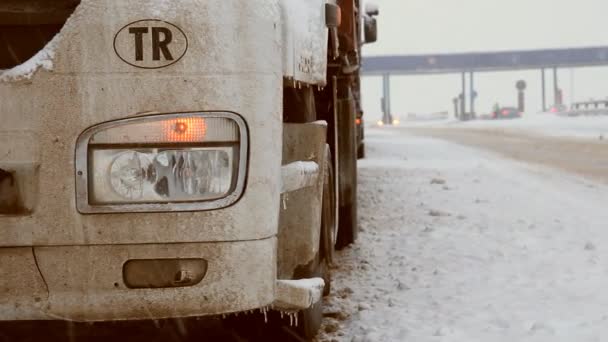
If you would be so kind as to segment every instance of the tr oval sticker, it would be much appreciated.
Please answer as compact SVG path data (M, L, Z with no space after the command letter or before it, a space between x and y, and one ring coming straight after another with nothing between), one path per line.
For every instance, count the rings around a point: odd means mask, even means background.
M114 49L118 57L126 63L135 67L147 69L156 69L169 66L179 61L186 53L188 49L188 40L186 35L182 29L175 25L165 21L154 19L146 19L133 22L120 29L114 38Z

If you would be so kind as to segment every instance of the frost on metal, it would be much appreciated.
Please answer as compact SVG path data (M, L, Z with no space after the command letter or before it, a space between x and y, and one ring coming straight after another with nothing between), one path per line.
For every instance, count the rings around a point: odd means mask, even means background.
M319 174L319 166L316 162L310 161L298 161L282 166L281 170L282 176L282 193L290 192L315 185Z
M53 68L53 60L55 56L55 50L57 43L61 38L61 34L57 34L46 46L35 55L25 62L10 69L0 70L0 82L4 82L28 80L41 68L50 72Z
M309 278L311 279L289 280L278 280L276 290L276 298L272 308L280 311L301 310L309 308L321 299L325 283L322 278Z

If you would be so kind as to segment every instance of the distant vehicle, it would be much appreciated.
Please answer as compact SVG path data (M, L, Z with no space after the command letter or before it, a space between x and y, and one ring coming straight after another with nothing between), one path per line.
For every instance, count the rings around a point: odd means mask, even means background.
M576 102L572 104L571 109L567 111L567 115L571 116L588 115L608 115L608 100L590 100L588 101Z
M557 104L550 107L547 111L549 113L557 114L559 113L563 113L568 111L568 107L565 105L561 104Z
M408 121L426 121L439 120L443 120L448 119L449 115L448 111L439 111L441 112L425 113L408 113L407 118Z
M504 119L521 118L522 114L517 108L513 107L503 107L493 112L493 119Z

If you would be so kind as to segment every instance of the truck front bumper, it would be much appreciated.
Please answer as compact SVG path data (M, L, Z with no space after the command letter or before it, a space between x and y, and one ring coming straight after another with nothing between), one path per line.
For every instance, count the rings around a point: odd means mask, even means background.
M234 242L170 244L78 246L0 248L0 320L48 320L57 319L83 322L151 319L219 315L267 307L274 303L277 296L287 298L277 290L276 270L276 237L259 240ZM167 288L128 288L124 278L124 265L131 260L146 260L150 259L204 259L207 263L206 273L201 281L192 286Z

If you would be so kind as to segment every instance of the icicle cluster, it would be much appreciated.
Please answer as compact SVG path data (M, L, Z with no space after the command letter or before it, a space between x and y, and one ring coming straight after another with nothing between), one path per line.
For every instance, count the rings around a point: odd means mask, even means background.
M290 325L291 326L298 326L298 312L296 311L286 311L278 310L280 314L281 319L285 316L289 317Z
M250 310L241 312L237 312L228 314L222 314L222 320L231 317L238 317L239 314L253 314L257 311L264 316L264 322L268 324L268 314L271 310L279 312L281 319L288 316L290 326L298 326L298 311L290 311L277 309L270 306L266 306L255 310Z

